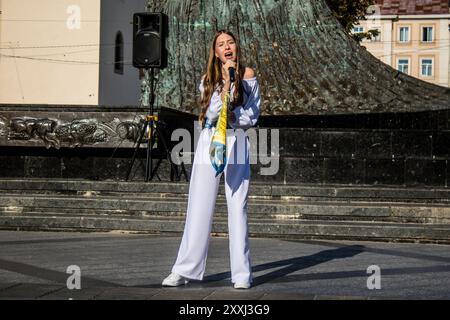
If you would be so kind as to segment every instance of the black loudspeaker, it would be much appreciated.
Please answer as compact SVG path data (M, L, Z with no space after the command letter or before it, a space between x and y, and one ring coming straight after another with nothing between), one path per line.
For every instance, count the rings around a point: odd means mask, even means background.
M167 66L167 52L165 44L168 33L168 17L163 13L135 13L133 16L133 66L137 68L146 68L144 69L155 68L162 69Z

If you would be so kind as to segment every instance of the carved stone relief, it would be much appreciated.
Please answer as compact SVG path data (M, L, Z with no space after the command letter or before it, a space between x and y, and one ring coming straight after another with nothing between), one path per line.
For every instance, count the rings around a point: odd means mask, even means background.
M138 140L140 131L143 123L143 116L135 117L131 120L115 117L111 120L102 121L93 117L66 121L50 117L41 117L17 116L16 112L14 116L10 117L4 116L0 116L0 145L43 145L47 148L74 147L100 145L112 147L124 144L127 146L134 143Z

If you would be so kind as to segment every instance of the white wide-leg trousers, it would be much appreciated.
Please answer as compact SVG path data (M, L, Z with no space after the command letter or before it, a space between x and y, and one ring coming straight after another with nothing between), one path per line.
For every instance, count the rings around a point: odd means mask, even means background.
M186 221L182 239L175 264L171 271L189 279L202 280L204 275L213 217L220 180L220 175L215 178L215 171L210 162L209 153L210 142L214 133L214 128L204 128L200 135L194 158L191 175ZM228 162L224 170L225 190L228 213L228 222L231 277L232 283L251 283L252 279L248 237L247 206L250 177L249 149L249 139L243 130L228 129L227 134L227 148Z

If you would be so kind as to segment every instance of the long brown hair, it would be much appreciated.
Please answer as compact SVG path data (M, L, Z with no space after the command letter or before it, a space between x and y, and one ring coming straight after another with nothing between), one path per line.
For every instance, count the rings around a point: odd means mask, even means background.
M232 37L236 44L237 67L236 78L234 83L235 87L232 105L234 107L241 105L243 102L243 92L242 81L245 72L245 68L242 63L240 47L236 37L229 31L223 30L219 30L215 35L211 45L210 50L206 73L203 80L204 91L200 101L200 106L201 110L199 118L200 123L204 121L205 115L209 106L211 98L215 90L218 86L221 92L223 87L222 78L222 63L220 59L215 56L215 48L217 39L221 34L226 34Z

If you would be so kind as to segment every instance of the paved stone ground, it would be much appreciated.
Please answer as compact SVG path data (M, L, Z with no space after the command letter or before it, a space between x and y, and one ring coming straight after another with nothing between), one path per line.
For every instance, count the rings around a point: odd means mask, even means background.
M450 246L442 245L335 241L297 241L255 238L250 240L255 285L249 290L236 290L231 287L229 268L228 238L213 237L210 244L205 281L191 283L186 286L175 288L161 288L161 281L168 274L175 259L180 241L180 236L110 233L34 232L0 231L0 299L157 299L170 300L175 299L208 300L237 299L241 300L348 299L450 299ZM81 270L81 290L68 290L66 284L69 275L66 271L69 265L78 265ZM371 290L367 289L367 268L372 265L380 266L381 273L381 290Z

